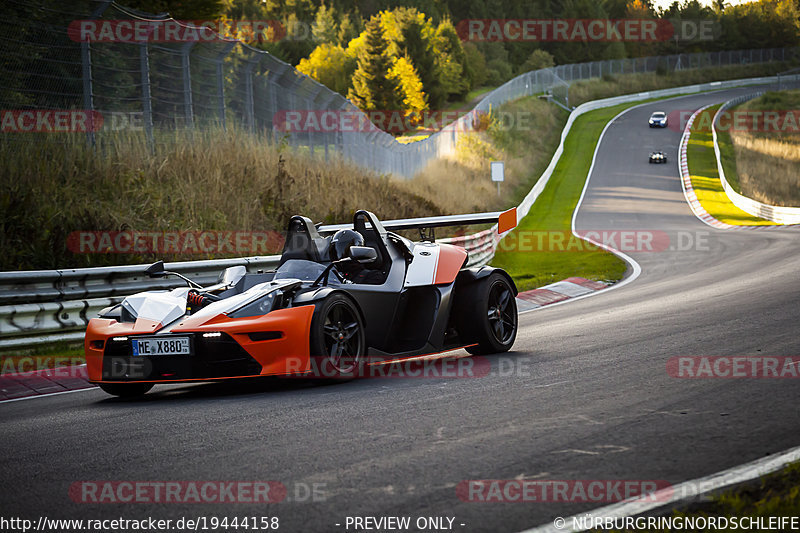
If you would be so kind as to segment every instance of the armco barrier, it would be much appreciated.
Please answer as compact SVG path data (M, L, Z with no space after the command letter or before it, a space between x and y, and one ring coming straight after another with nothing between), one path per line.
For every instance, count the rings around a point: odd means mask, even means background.
M722 186L730 201L740 209L754 216L769 220L781 224L800 224L800 208L794 207L775 206L759 202L735 191L726 178L722 163L716 126L720 115L726 109L762 95L763 91L750 94L727 101L720 107L712 122L712 132L713 144L718 171Z
M0 348L22 347L61 340L79 340L89 319L104 307L120 301L124 296L145 290L173 288L183 284L178 280L151 280L144 275L144 264L116 267L0 273ZM518 222L527 214L549 180L563 152L565 140L578 116L587 112L623 103L747 85L761 85L777 81L775 77L716 82L615 97L585 103L573 110L562 133L560 143L547 168L517 209ZM229 266L244 265L251 271L265 270L277 266L278 256L270 256L193 262L167 263L167 268L181 273L202 285L212 283L220 271ZM496 224L490 229L471 235L440 240L465 247L470 253L469 266L487 264L493 257L498 243L505 235L498 235Z
M127 266L60 270L10 272L0 273L0 348L24 346L63 340L68 341L81 339L89 319L105 307L120 302L124 296L147 290L168 289L181 286L185 283L178 279L152 279L144 274L145 265L125 265ZM243 265L252 272L274 268L278 265L279 256L267 256L216 260L167 263L166 268L180 273L202 285L212 284L223 269L230 266Z

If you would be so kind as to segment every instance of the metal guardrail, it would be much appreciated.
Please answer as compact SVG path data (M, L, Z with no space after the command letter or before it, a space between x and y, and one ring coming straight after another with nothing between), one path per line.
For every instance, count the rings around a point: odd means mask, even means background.
M89 320L106 307L120 302L125 296L148 290L164 290L183 286L184 282L179 279L150 279L144 272L147 265L125 265L127 266L76 269L11 272L0 273L0 348L14 348L61 341L81 341ZM165 268L182 274L201 285L209 285L215 282L219 273L229 266L244 265L249 272L258 272L276 268L281 257L270 256L215 260L166 263ZM469 267L487 263L493 255L495 242L491 229L478 234L442 240L464 247L470 252Z
M182 282L175 280L151 280L144 275L145 265L129 265L116 267L0 273L0 348L21 347L62 340L80 340L88 320L103 308L119 302L124 296L145 290L164 289L180 286ZM521 220L529 211L549 180L563 152L565 141L577 116L596 109L652 98L682 95L746 85L756 85L776 82L776 77L717 82L621 96L584 103L573 110L562 133L561 141L547 168L529 193L517 208L517 220ZM267 256L232 259L168 263L166 268L181 273L203 285L214 282L219 272L228 266L243 265L253 272L277 267L279 256ZM439 240L466 248L469 253L468 267L490 263L503 236L498 234L496 225L490 229L471 235Z
M718 172L723 189L730 200L735 206L751 215L781 224L800 224L800 208L794 207L775 206L763 203L743 195L734 190L728 181L724 171L718 140L717 125L721 113L729 108L765 94L761 91L733 99L726 102L719 108L712 121L712 137ZM800 80L800 73L788 79ZM782 76L782 82L787 81L787 76Z
M49 270L0 273L0 348L25 346L63 340L80 340L89 320L105 307L119 303L125 296L147 290L169 289L181 286L185 283L177 279L151 279L143 273L147 265L125 265L127 266L58 270ZM280 256L266 256L229 259L166 263L166 269L178 272L203 285L208 285L216 281L219 272L229 266L244 265L251 273L277 267Z

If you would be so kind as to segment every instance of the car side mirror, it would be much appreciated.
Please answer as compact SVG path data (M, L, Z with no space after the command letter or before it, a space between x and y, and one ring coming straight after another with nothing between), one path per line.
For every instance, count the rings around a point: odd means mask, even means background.
M151 265L145 269L145 272L150 278L163 277L166 275L163 260L159 260Z
M226 268L220 275L217 282L223 284L227 286L231 286L236 284L247 272L245 267L241 265Z
M362 264L367 264L375 262L377 259L377 252L374 248L361 246L351 246L349 250L349 256L352 260Z

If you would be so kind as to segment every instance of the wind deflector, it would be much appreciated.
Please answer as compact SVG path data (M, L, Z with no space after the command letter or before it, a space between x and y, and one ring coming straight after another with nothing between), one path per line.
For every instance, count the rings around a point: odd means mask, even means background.
M516 207L506 211L442 216L392 220L380 222L384 229L388 231L394 231L420 229L430 229L440 227L480 224L498 223L498 233L502 234L517 226ZM342 229L353 229L353 224L341 224L337 225L326 225L318 228L319 234L332 233Z

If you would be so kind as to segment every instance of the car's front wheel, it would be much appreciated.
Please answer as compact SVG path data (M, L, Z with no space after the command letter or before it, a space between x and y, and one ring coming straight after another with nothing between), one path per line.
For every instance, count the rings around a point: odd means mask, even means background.
M366 338L364 325L357 308L349 298L341 294L333 294L317 305L312 321L310 339L310 354L312 358L312 372L319 373L320 378L356 377L363 364L366 350Z
M516 340L518 321L517 306L513 287L502 273L495 272L488 276L478 281L470 287L468 297L464 303L470 307L466 311L462 325L462 330L468 333L466 338L477 344L465 348L469 353L476 354L498 353L508 351Z
M147 393L154 385L151 383L102 383L98 386L107 393L115 396L128 398L132 397L141 396Z

